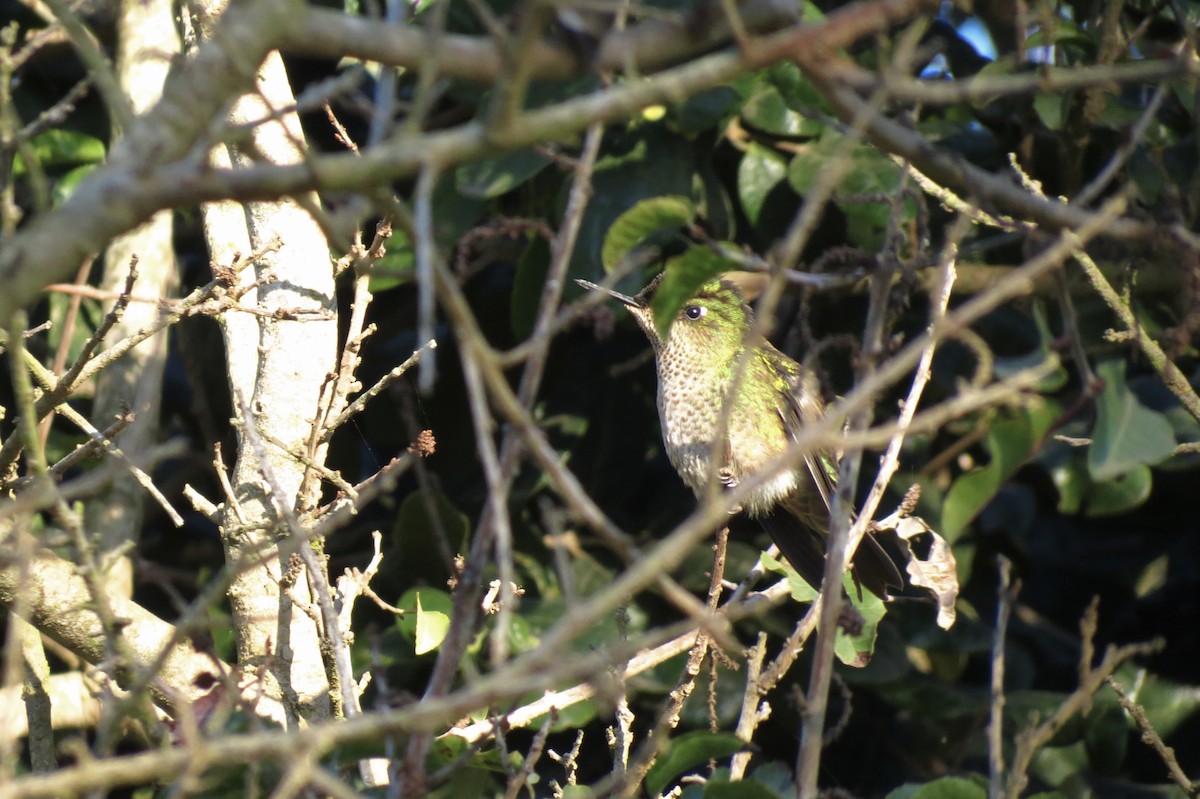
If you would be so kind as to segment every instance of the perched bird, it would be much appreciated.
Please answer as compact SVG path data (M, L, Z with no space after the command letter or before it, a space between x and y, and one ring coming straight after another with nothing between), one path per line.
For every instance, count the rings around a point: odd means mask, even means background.
M706 490L712 473L728 488L764 469L771 460L782 453L803 425L825 413L813 374L766 341L756 342L731 396L737 365L755 318L738 286L726 276L706 282L680 309L664 337L655 323L652 301L664 275L659 275L633 298L580 280L582 286L607 292L626 306L652 343L658 372L658 406L664 443L670 461L685 483L700 497ZM823 579L830 506L837 476L836 454L829 452L808 453L801 467L783 471L754 490L742 505L746 514L760 523L798 573L817 590ZM853 558L853 573L859 585L884 598L890 588L903 588L902 578L893 560L871 535L866 535ZM731 403L722 445L714 450L724 402ZM714 451L722 458L720 464L711 464Z

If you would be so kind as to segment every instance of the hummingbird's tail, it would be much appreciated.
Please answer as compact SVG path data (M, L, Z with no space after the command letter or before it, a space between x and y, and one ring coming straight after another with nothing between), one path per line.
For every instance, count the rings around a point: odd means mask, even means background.
M825 572L826 536L806 523L786 507L778 507L771 513L757 518L788 561L804 580L818 590L821 586ZM903 589L903 580L894 561L878 541L868 533L863 538L853 559L852 573L857 586L864 587L880 598L888 597L890 588Z

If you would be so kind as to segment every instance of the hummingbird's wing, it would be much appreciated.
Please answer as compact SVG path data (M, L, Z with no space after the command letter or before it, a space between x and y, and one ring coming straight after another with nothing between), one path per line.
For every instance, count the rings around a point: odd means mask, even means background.
M825 542L837 479L837 458L832 452L806 453L805 464L821 502L816 503L811 491L800 490L784 505L792 516L820 534L814 542L811 530L807 545L792 544L792 548L804 563L803 567L786 550L780 538L797 539L796 532L779 529L779 535L768 526L768 531L792 564L811 585L819 586L824 572ZM853 575L857 584L865 585L870 591L880 597L888 596L890 588L903 589L903 580L894 561L872 535L866 534L863 538L853 558ZM796 363L784 401L780 404L782 421L790 437L794 437L805 421L819 418L824 410L814 381L808 372ZM819 561L814 572L811 553L813 549L819 550ZM779 528L787 525L776 522L773 526Z

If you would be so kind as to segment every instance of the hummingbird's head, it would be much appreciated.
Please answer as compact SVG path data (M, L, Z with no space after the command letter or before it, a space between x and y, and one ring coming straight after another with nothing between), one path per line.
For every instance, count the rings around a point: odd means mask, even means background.
M587 288L600 288L625 305L648 337L660 359L674 360L678 357L700 363L724 362L732 360L740 350L752 321L752 313L738 285L731 280L721 277L705 282L674 314L668 326L655 316L654 298L663 280L664 273L657 276L636 295L631 297L579 280Z

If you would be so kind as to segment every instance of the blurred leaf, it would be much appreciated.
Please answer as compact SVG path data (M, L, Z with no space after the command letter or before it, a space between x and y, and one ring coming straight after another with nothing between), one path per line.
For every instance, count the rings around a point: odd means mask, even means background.
M732 733L697 731L683 734L671 740L660 754L658 759L647 773L644 781L645 789L650 796L661 796L677 778L693 768L705 764L711 759L725 758L746 748L747 744Z
M839 174L835 192L835 202L847 217L851 241L861 247L876 248L881 245L881 234L886 228L892 209L888 199L902 186L903 170L896 162L873 147L860 143L847 145L840 135L827 134L817 141L805 146L793 157L788 169L788 180L793 189L802 195L812 190L827 167L839 159L844 159L845 165ZM915 217L916 206L910 197L900 205L904 221Z
M581 552L572 562L576 591L584 595L597 592L610 585L617 576L613 570L586 552Z
M395 625L405 637L414 643L416 654L420 655L425 654L437 648L445 637L453 611L453 599L447 592L429 588L410 588L400 597L395 606L407 612L403 615L397 617Z
M604 243L614 223L640 201L667 196L691 198L695 187L697 148L691 141L671 131L665 123L641 126L605 137L611 144L597 161L593 181L593 195L585 210L570 268L571 276L592 279L603 276L605 270L602 254ZM631 275L617 288L628 293L635 293L644 283L643 275Z
M71 165L100 163L105 157L105 145L100 139L81 132L62 128L54 128L37 135L28 143L35 155L40 166L44 169ZM19 154L13 160L13 176L18 177L26 171L26 165Z
M444 639L450 625L450 617L447 613L423 608L419 590L416 595L414 646L415 653L421 655L436 649Z
M667 260L664 270L664 276L652 299L653 316L660 335L665 337L675 317L689 299L694 296L699 288L729 268L729 262L705 245L694 245L683 254Z
M791 768L787 765L777 761L772 761L761 765L754 769L751 775L756 782L765 786L784 799L788 799L795 794L795 784Z
M232 616L220 608L209 606L206 612L206 630L211 636L214 655L230 661L236 657L237 651L237 637Z
M790 108L779 90L768 82L760 82L742 109L742 119L750 127L770 135L791 138L816 135L822 130L821 124L807 120L798 112Z
M1139 148L1131 155L1127 168L1127 173L1138 191L1138 198L1144 205L1153 205L1160 201L1163 190L1167 184L1167 178L1160 163L1149 155L1146 149Z
M816 110L826 115L831 111L824 97L804 72L792 61L784 61L773 64L765 71L771 82L783 96L790 108L799 112L812 122L821 126L817 130L824 129L824 123L817 118L808 116ZM805 21L816 21L824 18L820 11L810 2L803 3Z
M510 615L508 637L510 647L513 653L517 654L529 651L535 648L541 643L529 620L523 616L515 613Z
M987 793L982 778L972 779L950 776L937 779L922 785L906 784L887 794L886 799L986 799Z
M783 795L763 784L755 779L751 778L735 782L730 782L726 780L710 779L705 785L703 795L705 799L786 799Z
M1050 441L1037 460L1047 469L1058 492L1057 510L1064 515L1083 513L1087 517L1104 517L1118 515L1140 507L1150 496L1153 480L1150 468L1146 466L1136 466L1110 480L1098 481L1093 479L1087 464L1088 455L1086 448L1071 446L1061 441ZM1063 430L1065 435L1086 434L1086 430L1078 429L1074 425Z
M1100 696L1106 701L1096 703L1087 717L1088 724L1084 740L1090 766L1096 772L1107 775L1116 775L1124 764L1127 750L1129 728L1124 711L1107 693Z
M751 223L757 223L763 204L771 190L786 177L788 169L786 160L781 154L752 141L738 165L738 194L744 212Z
M402 230L394 230L391 236L386 240L384 256L371 265L370 288L374 294L412 282L415 268L415 253L407 234Z
M584 701L571 704L557 710L557 718L551 728L551 732L557 732L580 729L595 719L598 715L596 704L592 701ZM533 729L539 729L546 719L548 714L534 718L528 726ZM540 696L529 696L528 701L535 701Z
M71 338L67 346L68 363L73 363L77 359L86 343L94 333L97 327L97 320L103 319L103 311L98 301L87 297L81 298L79 309L72 328L66 324L73 298L64 292L53 292L48 294L49 314L51 326L48 336L49 343L56 348L61 345L63 332L70 330Z
M89 163L73 168L55 181L51 193L52 202L55 207L59 206L69 198L80 183L98 167L99 163Z
M422 799L465 799L469 797L478 797L493 796L497 786L497 775L503 773L498 764L480 763L488 753L475 753L464 765L450 771L447 781L422 794Z
M734 104L739 100L737 92L730 86L716 86L693 95L672 109L672 115L675 128L684 134L695 135L717 126L733 109Z
M1148 500L1151 492L1153 479L1150 468L1146 466L1136 466L1109 480L1094 482L1088 486L1086 497L1086 515L1090 517L1100 517L1117 515L1138 508Z
M934 682L921 675L914 675L907 679L898 680L892 683L878 685L875 690L892 706L921 717L934 724L943 725L976 720L982 712L986 713L985 701L971 689L951 683Z
M1002 381L1006 380L1019 373L1046 363L1049 358L1056 357L1052 345L1054 337L1049 328L1043 303L1034 301L1032 312L1033 320L1038 332L1038 345L1028 353L1022 355L996 358L993 367L996 379ZM1065 386L1069 376L1065 367L1060 362L1057 367L1037 384L1036 390L1042 393L1054 393Z
M430 766L436 769L449 764L464 754L470 745L463 737L451 734L444 734L435 738L431 746L427 761Z
M492 199L508 192L533 178L552 162L549 158L530 150L519 150L494 158L467 164L458 168L455 173L456 186L464 196L480 199Z
M513 334L517 340L523 340L529 337L533 332L544 288L550 261L550 246L540 235L531 241L518 262L510 300L510 317Z
M1051 746L1043 747L1035 752L1031 762L1030 771L1031 776L1052 787L1065 789L1071 795L1079 794L1070 788L1087 770L1087 752L1081 740L1066 746Z
M736 223L733 198L726 188L724 176L718 173L707 159L697 165L694 183L693 196L698 198L696 205L697 216L703 219L706 232L711 238L728 239L735 237Z
M900 187L903 169L889 157L872 147L859 143L847 145L840 136L826 135L817 141L805 146L798 152L789 165L788 177L793 189L802 194L808 192L815 186L818 177L829 162L837 157L848 159L847 167L842 171L837 185L839 193L844 195L891 194Z
M432 198L434 231L438 244L448 252L453 250L461 237L480 221L489 206L489 201L483 198L473 197L458 190L456 175L447 173L439 179L434 189Z
M1016 728L1022 728L1028 725L1032 719L1044 720L1048 718L1066 701L1068 694L1055 691L1027 689L1023 690L1008 690L1004 710L1006 725L1011 723ZM1087 721L1076 713L1069 718L1057 729L1047 745L1051 747L1063 747L1081 741L1086 731Z
M1173 735L1195 714L1200 710L1200 694L1195 685L1176 682L1152 673L1136 663L1128 662L1117 671L1116 678L1133 700L1142 706L1151 724L1162 737L1167 738Z
M983 508L995 495L1000 488L1035 451L1061 412L1059 404L1045 399L1038 399L1008 413L1008 418L994 423L990 428L985 443L990 457L988 464L961 476L955 481L946 495L940 529L946 539L953 542Z
M1034 98L1034 108L1043 125L1053 131L1058 131L1062 129L1066 117L1065 100L1064 95L1046 92L1038 92Z
M431 490L427 491L415 491L406 496L397 512L392 532L393 546L403 556L433 558L436 548L429 543L435 535L444 534L450 547L466 551L471 529L469 518L464 514L441 492Z
M1099 481L1112 479L1140 465L1154 465L1170 456L1177 444L1170 423L1161 415L1143 406L1125 383L1125 366L1123 361L1109 360L1097 365L1097 375L1106 383L1096 402L1096 421L1092 444L1088 454L1088 466L1092 477Z
M691 223L697 213L691 199L679 196L662 196L640 201L620 215L605 234L601 255L605 272L611 272L628 253L654 235L664 232L674 236L680 227Z

